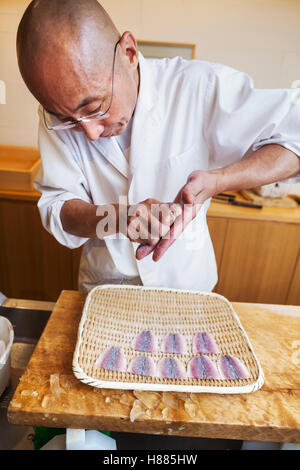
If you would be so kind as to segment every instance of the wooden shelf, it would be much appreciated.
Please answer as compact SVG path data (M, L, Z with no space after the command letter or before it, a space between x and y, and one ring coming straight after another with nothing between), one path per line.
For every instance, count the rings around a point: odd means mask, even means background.
M248 208L213 202L212 201L206 215L213 217L224 217L234 219L242 219L262 221L289 223L293 223L300 224L300 205L295 208L264 207L261 209ZM241 196L237 194L237 200L244 202L248 202Z
M33 183L41 164L40 155L38 148L10 146L0 146L0 190L17 191L33 191L34 189Z

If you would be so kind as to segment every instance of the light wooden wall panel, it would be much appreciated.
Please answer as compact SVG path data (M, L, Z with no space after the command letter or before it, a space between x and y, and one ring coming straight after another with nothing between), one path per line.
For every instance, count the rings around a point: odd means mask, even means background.
M294 274L288 294L286 301L287 304L292 305L300 305L300 247L299 250L297 262Z
M243 220L231 220L228 227L217 291L232 301L255 302L285 304L297 260L300 241L300 225L265 222L258 222Z
M74 289L72 265L72 252L58 243L42 226L36 202L13 201L2 199L0 203L0 247L0 290L8 297L38 300L49 300L56 301L62 289Z

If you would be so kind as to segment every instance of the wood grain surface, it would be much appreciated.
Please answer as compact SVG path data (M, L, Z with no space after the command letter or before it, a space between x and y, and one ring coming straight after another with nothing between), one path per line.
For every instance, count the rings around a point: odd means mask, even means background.
M73 269L73 262L79 250L71 250L58 243L56 239L43 228L38 208L32 201L21 201L0 199L0 285L0 289L6 297L28 299L55 301L63 289L76 289L78 285L77 278ZM77 269L78 273L78 262L76 262Z
M31 147L7 146L0 145L0 188L3 190L26 191L33 191L34 189L33 182L41 165L39 149Z
M295 270L300 246L300 226L296 224L279 224L275 222L269 222L263 223L258 221L232 220L229 225L223 250L222 263L219 267L219 274L218 291L231 301L274 303L285 303Z
M300 305L300 249L299 247L298 258L297 256L297 261L289 290L287 300L287 304L294 305Z
M300 307L277 306L235 303L233 305L258 357L265 374L265 383L261 389L251 394L233 395L140 392L116 390L99 389L83 384L75 378L72 372L72 360L77 338L77 331L86 295L75 291L62 291L54 310L17 388L8 410L8 418L11 423L43 426L111 430L127 432L251 440L289 442L300 442L300 374L299 370L300 356Z

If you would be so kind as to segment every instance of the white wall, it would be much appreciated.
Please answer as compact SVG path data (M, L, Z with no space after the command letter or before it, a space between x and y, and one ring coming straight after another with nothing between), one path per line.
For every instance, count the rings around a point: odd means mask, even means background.
M16 33L18 25L23 13L30 2L26 0L0 0L0 79L6 83L6 105L0 104L0 145L14 145L37 146L37 102L31 95L24 84L19 72L16 57Z
M300 79L300 0L103 0L102 4L111 15L120 31L131 30L137 39L173 42L196 43L196 58L223 63L248 73L253 77L255 86L266 88L289 88L293 80ZM17 27L23 13L30 1L26 0L0 0L0 80L5 80L7 90L6 105L0 104L0 144L37 146L37 117L36 113L37 103L27 90L23 83L18 70L15 51L15 39Z

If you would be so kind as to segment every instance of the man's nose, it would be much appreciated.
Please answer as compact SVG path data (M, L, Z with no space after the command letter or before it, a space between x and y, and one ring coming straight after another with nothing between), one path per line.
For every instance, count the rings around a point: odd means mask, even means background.
M101 136L104 131L104 126L101 122L94 120L90 121L83 122L85 121L80 122L80 125L89 140L95 141L96 140Z

